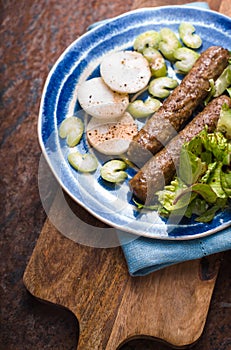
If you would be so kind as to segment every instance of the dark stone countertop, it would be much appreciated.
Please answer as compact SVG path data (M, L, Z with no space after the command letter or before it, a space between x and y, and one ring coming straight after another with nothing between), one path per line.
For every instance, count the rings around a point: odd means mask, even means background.
M96 21L117 15L131 9L133 0L111 2L104 0L75 1L49 0L2 0L0 9L1 23L0 35L1 47L0 51L1 63L1 129L0 134L1 150L1 212L1 277L0 292L1 314L0 350L37 350L48 349L65 350L76 349L78 336L78 322L70 312L39 301L29 294L25 288L22 280L23 274L46 218L40 199L37 185L38 165L41 153L37 138L37 122L39 106L42 90L47 74L59 56L69 44L85 31L88 26ZM201 338L192 348L196 350L231 350L231 277L230 273L231 259L231 252L226 252L223 257L206 324ZM164 350L171 348L152 340L132 340L122 347L123 350L154 349ZM211 0L211 9L218 10L220 1ZM172 4L172 1L153 1L154 5ZM184 3L184 1L176 1L173 3Z

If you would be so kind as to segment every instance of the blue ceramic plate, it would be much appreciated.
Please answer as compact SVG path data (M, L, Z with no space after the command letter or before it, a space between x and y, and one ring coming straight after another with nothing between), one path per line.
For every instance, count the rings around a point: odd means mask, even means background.
M129 12L103 23L89 31L71 44L60 57L49 74L44 89L41 102L38 127L39 139L43 153L54 174L62 187L74 200L99 219L113 227L132 233L148 237L164 239L191 239L211 234L226 227L231 224L231 210L219 212L211 223L203 224L192 220L176 222L171 219L165 221L154 212L138 212L131 202L131 194L129 190L128 182L132 175L132 171L128 169L128 180L120 186L107 186L100 180L99 169L93 174L83 175L72 169L67 160L68 148L64 140L60 139L58 135L58 127L67 115L83 115L77 100L77 93L78 85L89 77L99 76L99 64L103 56L109 52L131 48L135 38L138 34L151 29L158 31L164 27L168 27L177 33L179 24L183 21L192 22L196 28L197 32L203 39L202 51L212 45L220 45L231 50L231 19L212 11L188 7L167 6L169 7L147 8ZM84 136L77 148L82 152L87 152L89 147ZM99 158L99 163L106 160Z

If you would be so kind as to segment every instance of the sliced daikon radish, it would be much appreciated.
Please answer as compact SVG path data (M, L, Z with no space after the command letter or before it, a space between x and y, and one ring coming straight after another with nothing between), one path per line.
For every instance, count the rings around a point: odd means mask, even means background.
M111 90L104 82L102 78L98 77L97 78L93 78L84 82L79 86L78 93L78 99L81 106L88 114L96 118L101 119L112 119L122 116L128 106L129 102L128 94L121 94Z
M100 72L102 77L105 82L112 90L117 91L121 93L134 93L144 88L148 83L151 77L151 73L148 62L141 53L136 52L132 51L119 51L106 56L101 63L100 68Z
M124 153L127 151L129 144L133 137L138 131L137 126L134 120L128 112L125 112L121 118L110 121L106 120L99 120L96 118L91 119L87 126L87 138L91 146L101 153L108 155L119 155Z

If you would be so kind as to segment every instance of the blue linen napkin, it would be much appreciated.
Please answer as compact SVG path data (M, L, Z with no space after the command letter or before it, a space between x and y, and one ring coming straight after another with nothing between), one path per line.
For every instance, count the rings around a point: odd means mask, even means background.
M127 264L129 272L131 276L143 276L171 265L186 261L194 260L199 258L231 249L231 227L228 228L208 236L200 238L188 240L161 240L143 237L137 237L130 235L125 235L121 232L117 232ZM210 8L206 2L194 2L181 6L190 6L208 9ZM108 22L104 19L103 21L97 22L91 25L88 29L89 30L100 24Z
M162 240L140 237L126 244L122 244L122 247L127 264L129 272L131 276L143 276L171 265L186 261L194 260L213 254L231 249L231 227L230 227L206 237L182 241L172 241ZM121 236L121 242L123 241L122 234Z

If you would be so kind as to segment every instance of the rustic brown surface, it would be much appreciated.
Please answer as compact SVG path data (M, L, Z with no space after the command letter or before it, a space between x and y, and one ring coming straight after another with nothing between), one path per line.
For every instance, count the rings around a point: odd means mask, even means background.
M129 0L112 2L104 1L58 1L33 0L22 1L10 0L1 2L0 14L2 23L0 31L1 45L1 86L2 106L1 111L1 259L1 318L0 349L14 350L29 349L76 349L77 344L78 324L75 317L67 310L59 309L49 304L40 303L27 293L22 281L23 274L44 223L46 217L40 201L37 186L37 173L40 151L37 141L37 117L42 88L49 70L58 57L69 44L86 30L87 26L98 20L114 16L131 9L137 3ZM231 347L230 332L231 317L230 310L230 288L231 280L230 271L231 255L228 251L224 256L212 300L204 332L200 340L193 348L197 350L227 350ZM132 340L122 347L123 350L134 349L148 349L164 350L170 348L151 340ZM211 9L231 15L229 1L209 0ZM179 4L185 1L161 1L153 1L151 5ZM143 6L150 6L151 3L143 2Z

